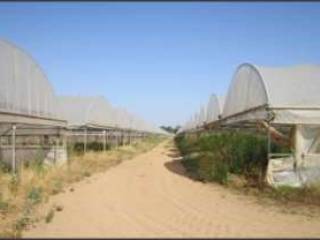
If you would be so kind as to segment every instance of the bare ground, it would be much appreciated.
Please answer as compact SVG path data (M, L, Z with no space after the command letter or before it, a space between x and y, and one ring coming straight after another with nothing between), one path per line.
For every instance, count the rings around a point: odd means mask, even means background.
M50 223L40 223L34 228L24 233L23 237L320 237L320 223L319 218L302 215L285 213L277 207L258 203L256 197L240 195L221 186L214 184L206 184L194 181L186 176L183 168L165 142L152 150L103 173L96 174L86 180L73 185L74 191L69 191L52 197L48 205L59 204L63 206L63 210L55 213L54 217Z

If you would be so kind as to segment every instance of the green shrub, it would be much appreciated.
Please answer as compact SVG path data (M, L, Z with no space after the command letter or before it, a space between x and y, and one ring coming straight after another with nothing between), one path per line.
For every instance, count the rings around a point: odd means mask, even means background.
M103 146L104 146L102 142L92 141L94 142L91 142L87 143L86 150L89 151L103 151ZM77 142L73 144L72 151L73 151L78 154L83 153L84 151L84 143L82 142ZM110 150L111 147L110 144L106 144L106 150Z
M256 133L240 131L219 131L221 132L209 133L204 133L197 136L196 134L190 134L178 135L175 139L175 143L182 155L187 156L194 152L200 153L200 157L193 159L184 159L184 166L186 167L187 171L195 173L200 179L207 181L215 181L224 184L228 181L228 173L243 175L253 179L258 180L261 173L265 171L267 166L267 137ZM273 151L282 152L288 152L289 149L272 143L271 147Z
M41 202L42 201L42 197L43 189L40 187L32 187L30 191L28 193L27 198L32 204L36 204Z
M73 144L73 146L72 151L76 153L83 153L84 151L84 143L82 142L77 142Z

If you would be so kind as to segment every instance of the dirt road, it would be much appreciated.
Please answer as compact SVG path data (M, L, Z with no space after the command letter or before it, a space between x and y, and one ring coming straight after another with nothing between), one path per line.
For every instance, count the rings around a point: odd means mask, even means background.
M52 197L49 204L56 203L63 205L63 211L57 212L50 223L39 223L36 228L24 233L23 237L277 237L320 237L320 219L278 212L277 208L265 206L256 202L255 198L236 194L225 188L214 184L204 184L200 182L196 182L184 176L184 171L179 162L170 156L168 148L164 142L153 150L134 159L123 163L103 173L94 175L86 180L74 185L74 192L69 191Z

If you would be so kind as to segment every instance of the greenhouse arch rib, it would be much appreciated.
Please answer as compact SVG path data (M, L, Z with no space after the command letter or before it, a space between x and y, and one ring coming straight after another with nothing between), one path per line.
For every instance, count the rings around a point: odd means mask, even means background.
M234 74L225 99L223 108L221 121L229 121L233 119L239 118L239 121L243 116L245 121L245 115L262 110L261 113L269 110L269 94L268 90L267 85L264 80L258 69L255 65L248 63L244 63L238 66ZM259 87L260 93L259 95L255 95L261 99L257 99L259 103L256 103L255 99L249 99L254 97L252 97L249 91L255 91L254 83L256 83L256 87Z

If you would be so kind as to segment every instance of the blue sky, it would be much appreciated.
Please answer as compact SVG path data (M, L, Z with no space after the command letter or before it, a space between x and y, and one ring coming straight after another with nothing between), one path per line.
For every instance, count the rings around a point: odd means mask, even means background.
M122 106L156 124L168 124L173 125L182 123L206 101L211 93L225 94L236 67L243 62L250 62L258 65L277 66L311 63L320 64L320 3L238 3L180 2L172 3L166 2L106 3L38 3L34 3L0 3L0 37L11 41L28 51L35 58L45 71L57 95L104 95L114 106Z

